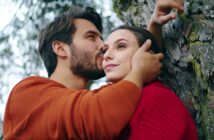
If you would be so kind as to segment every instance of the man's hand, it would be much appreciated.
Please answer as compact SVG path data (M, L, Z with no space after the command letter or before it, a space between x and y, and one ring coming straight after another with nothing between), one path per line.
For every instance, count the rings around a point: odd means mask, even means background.
M148 26L148 30L154 34L157 40L160 47L162 46L162 31L161 27L168 22L176 18L176 13L171 12L171 11L173 8L177 10L179 12L177 13L182 13L184 9L184 7L183 9L184 4L183 0L156 0L156 3L154 11L150 19Z
M128 80L136 84L137 86L142 87L142 84L153 80L160 74L162 66L161 61L164 57L162 53L154 54L152 54L148 51L151 46L151 40L147 40L143 45L144 46L140 47L134 55L132 59L132 69L129 73L124 79L124 80Z

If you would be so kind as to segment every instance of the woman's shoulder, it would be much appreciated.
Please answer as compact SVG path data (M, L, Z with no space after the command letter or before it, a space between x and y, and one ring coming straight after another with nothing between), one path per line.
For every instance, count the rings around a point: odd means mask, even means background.
M171 89L165 85L160 81L156 80L158 81L154 81L149 83L144 86L142 92L143 92L143 96L144 95L150 96L148 95L155 96L170 96L177 97L176 93Z
M142 100L150 106L176 106L176 108L180 108L178 107L184 108L184 105L180 98L179 98L173 90L163 84L162 82L158 81L154 81L144 86L142 91L143 97L142 95Z

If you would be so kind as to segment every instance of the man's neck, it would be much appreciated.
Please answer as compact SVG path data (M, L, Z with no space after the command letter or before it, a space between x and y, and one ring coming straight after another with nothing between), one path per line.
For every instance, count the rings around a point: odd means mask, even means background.
M86 83L87 85L88 80L74 74L69 70L70 71L66 71L65 69L56 68L56 70L54 72L50 77L50 79L62 84L63 85L68 88L71 89L85 89L86 87Z

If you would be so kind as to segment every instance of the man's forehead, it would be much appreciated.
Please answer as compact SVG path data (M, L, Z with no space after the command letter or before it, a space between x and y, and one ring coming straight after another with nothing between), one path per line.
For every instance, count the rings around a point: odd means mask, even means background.
M76 26L77 33L78 31L84 33L82 34L89 33L93 33L98 35L101 36L101 34L94 24L88 20L84 19L75 19L74 22L75 28Z

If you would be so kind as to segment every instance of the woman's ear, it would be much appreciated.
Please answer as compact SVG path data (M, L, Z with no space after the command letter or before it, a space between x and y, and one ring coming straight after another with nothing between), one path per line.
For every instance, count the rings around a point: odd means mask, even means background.
M54 51L57 56L65 58L66 57L67 57L66 47L65 49L66 46L67 48L66 44L60 41L53 41L52 46L53 51Z

